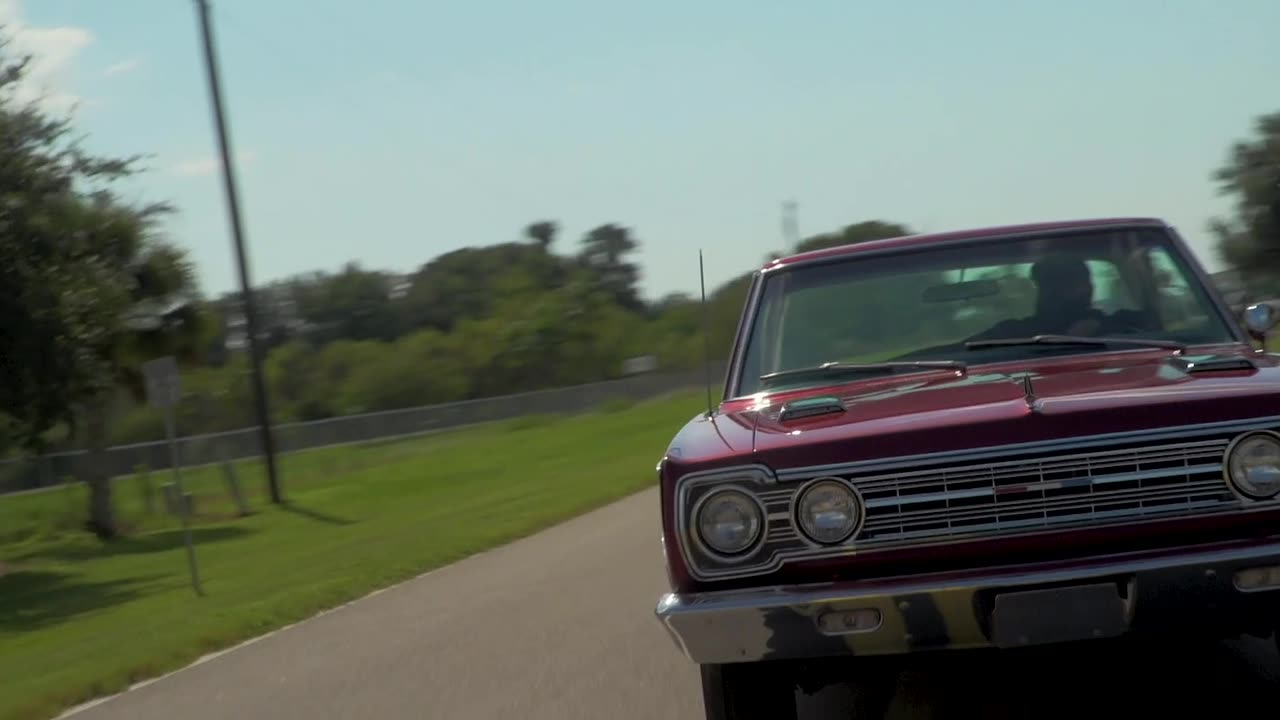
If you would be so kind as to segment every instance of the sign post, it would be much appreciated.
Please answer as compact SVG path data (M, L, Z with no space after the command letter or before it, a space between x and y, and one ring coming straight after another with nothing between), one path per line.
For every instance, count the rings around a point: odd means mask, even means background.
M171 355L143 363L148 403L162 411L178 499L178 513L182 523L183 533L193 590L198 595L204 595L201 588L189 521L190 499L183 488L180 459L176 435L175 409L181 397L180 379L176 361Z

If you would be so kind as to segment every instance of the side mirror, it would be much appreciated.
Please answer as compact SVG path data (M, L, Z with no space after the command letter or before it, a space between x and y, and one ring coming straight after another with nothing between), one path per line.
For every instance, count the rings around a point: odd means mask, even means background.
M1251 336L1264 344L1264 351L1268 335L1280 319L1280 315L1269 303L1255 303L1249 305L1244 309L1243 316L1245 327Z

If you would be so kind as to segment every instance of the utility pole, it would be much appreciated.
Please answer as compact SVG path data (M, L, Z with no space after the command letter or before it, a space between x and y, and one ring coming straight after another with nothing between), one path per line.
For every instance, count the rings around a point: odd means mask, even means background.
M783 203L782 231L785 253L795 252L797 246L800 241L798 222L798 204L793 200Z
M208 0L194 0L197 6L203 43L209 90L222 163L222 172L229 216L237 259L242 296L242 301L252 372L252 382L271 499L276 504L283 502L277 470L269 407L260 351L258 327L251 283L246 255L229 139L225 121L218 68L210 19L210 6Z

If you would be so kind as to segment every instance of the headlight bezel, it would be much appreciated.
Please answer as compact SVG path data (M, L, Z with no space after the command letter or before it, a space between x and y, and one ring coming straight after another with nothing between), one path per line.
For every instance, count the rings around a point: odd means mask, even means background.
M849 543L857 538L866 520L866 507L864 499L856 486L843 478L832 476L821 476L809 480L796 489L791 499L790 520L798 535L815 548L835 548ZM834 485L849 494L853 508L856 513L855 521L845 535L838 540L828 541L819 540L810 533L802 519L801 509L804 500L813 490L822 485Z
M725 483L708 491L697 500L689 510L687 534L697 545L700 552L719 562L729 564L740 563L750 560L764 547L768 534L768 516L766 506L755 493L736 483ZM701 528L702 513L709 502L723 495L735 495L743 497L755 511L757 526L752 540L739 551L729 552L718 549L704 537Z
M1272 441L1280 452L1280 433L1269 430L1257 430L1243 433L1232 439L1223 453L1222 464L1222 472L1223 478L1228 487L1233 493L1249 502L1266 502L1273 501L1280 497L1280 487L1274 492L1270 494L1256 494L1248 490L1243 483L1236 480L1232 471L1233 457L1243 444L1252 439L1263 438Z

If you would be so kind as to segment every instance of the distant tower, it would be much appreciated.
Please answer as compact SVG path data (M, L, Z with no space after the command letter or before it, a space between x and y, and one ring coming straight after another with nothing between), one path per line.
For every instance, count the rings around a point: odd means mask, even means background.
M794 201L783 202L782 211L782 233L785 253L794 252L800 240L798 224L798 204Z

